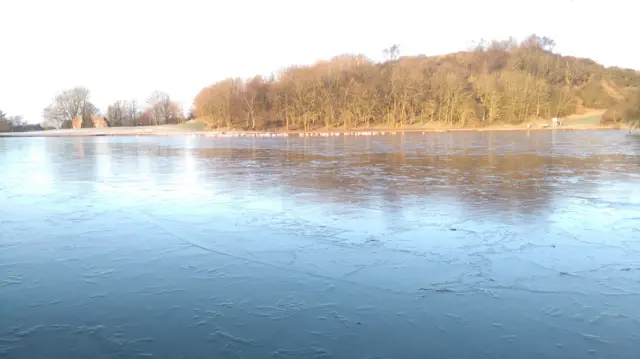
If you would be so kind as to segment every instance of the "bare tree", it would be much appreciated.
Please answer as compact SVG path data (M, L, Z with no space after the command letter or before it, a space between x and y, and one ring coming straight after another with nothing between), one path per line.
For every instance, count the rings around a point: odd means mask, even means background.
M141 116L141 112L137 105L137 103L135 100L131 100L128 104L127 108L126 121L127 125L131 126L135 126L139 117Z
M126 115L126 111L125 104L121 101L116 101L116 102L108 106L107 111L107 118L110 125L115 127L118 126L123 126L125 121Z
M83 115L88 104L89 94L89 90L82 87L77 87L72 89L64 91L54 99L54 103L59 109L68 119L72 119L75 117Z
M43 113L44 123L48 126L53 127L57 129L61 129L66 121L70 121L63 113L58 107L52 104L45 108Z
M168 103L170 103L170 99L169 95L163 92L158 91L154 91L147 100L147 104L151 114L152 118L153 125L158 125L164 123L166 124Z
M134 126L138 123L138 119L141 115L140 111L135 100L129 101L117 101L108 106L107 113L107 117L109 121L109 125L114 127L123 126Z
M17 127L24 126L28 123L24 120L23 116L17 115L16 116L12 116L8 117L8 121L10 122L13 127Z
M67 121L71 121L78 116L90 115L98 113L97 108L89 102L89 90L83 87L75 87L75 88L63 91L56 96L53 101L44 111L44 118L46 123L59 129Z
M184 120L180 106L176 103L172 101L169 95L163 92L158 91L154 91L147 100L148 109L151 116L151 121L153 125L175 123L179 123Z
M383 53L387 61L393 61L398 59L400 54L400 48L398 44L394 44L391 46L383 50Z

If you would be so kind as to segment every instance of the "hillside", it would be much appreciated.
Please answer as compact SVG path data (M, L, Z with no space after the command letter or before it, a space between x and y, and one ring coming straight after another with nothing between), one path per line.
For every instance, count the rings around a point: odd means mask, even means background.
M249 80L228 79L203 89L194 100L196 116L208 123L211 128L310 130L322 128L339 128L350 129L372 127L399 128L436 125L481 127L496 124L514 124L602 110L607 110L602 118L604 122L619 123L635 119L640 98L640 74L632 69L606 68L592 60L560 55L553 52L554 41L533 35L518 44L514 40L494 41L470 51L438 56L399 57L397 46L386 50L388 61L376 63L360 55L344 55L308 66L291 66L268 78L258 76Z

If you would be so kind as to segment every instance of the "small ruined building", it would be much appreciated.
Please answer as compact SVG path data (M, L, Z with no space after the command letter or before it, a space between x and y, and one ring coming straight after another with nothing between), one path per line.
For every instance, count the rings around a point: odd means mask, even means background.
M91 119L94 128L105 128L109 127L109 125L105 117L101 116L99 116L91 115ZM72 128L74 129L78 129L82 127L82 123L83 117L81 116L76 116L72 121Z

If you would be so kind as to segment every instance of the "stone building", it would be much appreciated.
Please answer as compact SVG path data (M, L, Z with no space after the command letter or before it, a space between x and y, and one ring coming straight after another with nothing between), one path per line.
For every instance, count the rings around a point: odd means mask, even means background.
M105 128L109 127L109 125L106 119L102 116L96 116L92 115L91 118L93 125L94 128ZM82 116L76 116L72 121L72 128L74 129L78 129L82 127Z

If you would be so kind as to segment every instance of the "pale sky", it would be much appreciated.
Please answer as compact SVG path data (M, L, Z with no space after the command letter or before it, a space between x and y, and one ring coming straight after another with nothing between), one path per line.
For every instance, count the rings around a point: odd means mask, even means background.
M92 101L104 112L108 104L116 100L136 99L143 102L153 90L164 90L187 109L200 89L226 77L247 77L257 74L267 75L291 64L306 64L344 53L361 53L374 59L380 59L384 48L396 43L400 45L401 55L438 54L467 49L474 40L514 37L521 39L532 32L555 39L560 53L592 58L604 64L640 69L640 51L637 46L636 14L640 8L633 0L594 1L590 0L447 0L443 1L375 0L223 0L0 0L0 108L9 115L22 115L30 122L41 122L43 109L59 91L76 86L90 88Z

